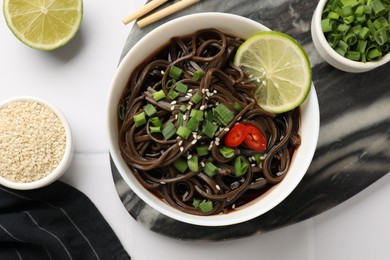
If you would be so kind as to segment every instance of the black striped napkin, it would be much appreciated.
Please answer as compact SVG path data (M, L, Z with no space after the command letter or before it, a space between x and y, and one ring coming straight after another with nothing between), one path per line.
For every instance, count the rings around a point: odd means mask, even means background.
M57 180L52 184L44 188L30 191L17 191L0 186L0 259L36 259L43 260L47 259L58 260L66 259L83 260L95 259L108 260L126 260L130 258L115 234L101 214L88 197L78 190Z

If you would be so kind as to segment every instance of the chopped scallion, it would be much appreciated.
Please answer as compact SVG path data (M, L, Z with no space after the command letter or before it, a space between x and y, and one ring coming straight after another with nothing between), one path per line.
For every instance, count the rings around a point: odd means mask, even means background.
M242 156L238 156L234 161L234 172L237 177L244 175L247 171L249 167L249 165Z
M161 126L150 126L149 129L150 133L161 133Z
M172 66L170 69L169 73L169 77L173 79L178 80L182 77L183 71L182 69L176 66Z
M234 109L238 112L240 112L242 110L242 106L237 102L234 102L232 106L233 106Z
M188 88L189 87L185 84L181 82L178 82L176 85L175 90L176 90L181 93L183 93L183 94L187 92Z
M183 113L185 113L187 110L187 106L183 104L183 105L180 106L179 111Z
M167 140L174 136L176 132L176 129L173 123L171 122L170 122L164 126L162 130L162 134L163 134L165 140Z
M192 109L190 113L190 117L193 118L191 117L198 119L196 120L201 121L203 119L203 115L204 115L203 111L195 109Z
M197 199L193 199L193 203L192 204L195 208L199 208L200 202L201 204L201 200Z
M118 115L120 120L124 120L125 116L125 112L126 108L125 105L121 104L118 106Z
M134 123L136 127L138 127L144 125L146 122L146 117L145 112L141 112L133 116Z
M173 163L174 167L180 172L183 173L187 170L188 166L186 161L184 159L180 158L176 160Z
M232 111L222 103L219 103L214 109L214 116L221 124L225 126L229 124L234 118L235 116L233 111Z
M149 119L153 126L157 126L161 127L162 125L162 123L158 117L153 117L149 118Z
M199 81L203 78L204 74L204 71L202 70L198 70L194 72L193 77L194 80Z
M187 139L191 133L192 132L188 127L184 126L179 126L176 132L176 134L180 136L185 139Z
M321 26L325 36L330 45L335 51L349 59L363 62L370 61L377 61L390 51L390 48L386 47L390 42L389 28L390 28L390 0L328 0L322 12Z
M157 112L156 108L151 104L148 104L144 106L144 110L148 117L154 116Z
M173 90L171 90L170 92L169 90L168 96L171 100L175 100L179 95L179 93Z
M163 90L159 90L159 91L153 93L152 95L155 101L158 101L166 97L166 96Z
M178 124L178 126L183 126L184 120L183 119L184 115L181 113L180 113L176 116L178 116L177 120Z
M220 147L219 150L220 154L225 158L231 158L235 155L235 151L234 149L229 147L223 146L224 147Z
M209 152L208 147L209 146L203 145L201 146L196 147L197 153L200 156L204 156L208 155Z
M191 100L194 104L198 104L202 99L202 95L197 92L191 99Z
M213 123L208 120L205 120L205 122L202 129L202 133L209 137L210 138L212 138L217 130L218 129L218 125L217 125Z
M203 201L205 202L201 202L199 205L199 209L203 212L206 213L212 211L213 209L213 205L212 201Z
M196 155L192 155L187 161L188 166L190 170L194 172L198 172L199 171L198 158Z
M349 51L347 52L345 57L351 60L357 61L361 59L360 58L361 53L357 51Z
M191 117L188 121L186 125L186 127L190 129L192 132L193 130L193 132L198 130L200 122L197 118L193 117Z
M211 177L215 176L218 170L218 167L216 166L211 162L207 162L204 167L204 169L203 169L206 174L210 177Z

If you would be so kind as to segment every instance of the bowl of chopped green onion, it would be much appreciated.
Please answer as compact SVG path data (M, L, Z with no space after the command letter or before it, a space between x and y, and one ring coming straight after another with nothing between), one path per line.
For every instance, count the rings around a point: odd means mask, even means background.
M347 72L358 73L369 71L385 64L390 60L390 34L389 36L390 26L389 16L390 4L388 1L378 0L320 0L312 18L311 31L313 42L318 52L324 60L334 67Z

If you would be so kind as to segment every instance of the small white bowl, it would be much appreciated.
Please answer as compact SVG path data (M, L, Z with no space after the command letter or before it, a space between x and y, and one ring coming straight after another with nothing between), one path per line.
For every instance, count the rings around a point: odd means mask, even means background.
M321 27L322 13L325 6L328 0L320 0L316 8L312 18L311 27L311 34L314 45L321 57L328 63L332 66L338 69L346 72L357 73L367 72L385 64L390 60L390 53L383 56L379 61L371 62L362 62L354 61L344 57L339 54L331 47L326 39Z
M261 24L247 18L227 13L199 13L181 17L166 23L153 30L137 42L127 54L122 61L114 75L108 94L107 111L107 124L109 136L109 149L114 162L119 172L129 187L145 202L153 208L165 215L179 221L202 226L223 226L240 223L254 218L270 210L282 201L294 190L305 174L310 164L316 148L319 130L319 108L316 93L313 85L308 97L301 107L301 127L300 132L302 141L301 145L294 155L289 171L283 181L274 187L265 194L243 208L227 214L221 214L209 216L198 216L184 213L163 202L140 184L122 158L118 144L117 109L120 97L132 72L144 59L164 45L174 36L188 35L202 29L215 28L227 34L245 39L260 31L270 30Z
M59 119L64 127L66 139L65 144L65 149L64 154L62 158L54 170L43 178L39 179L29 182L16 182L5 178L0 176L0 184L7 187L18 190L29 190L41 188L50 184L56 180L61 177L68 167L73 157L73 140L70 127L66 119L60 110L46 101L38 98L32 97L26 97L17 97L4 101L0 103L0 110L5 107L12 103L19 102L25 102L25 101L38 103L44 106L53 112Z

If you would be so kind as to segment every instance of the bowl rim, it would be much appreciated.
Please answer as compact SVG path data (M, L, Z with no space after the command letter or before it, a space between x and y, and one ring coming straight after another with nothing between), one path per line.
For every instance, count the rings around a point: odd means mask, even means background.
M357 69L361 69L363 71L367 71L376 68L385 64L390 60L390 52L384 55L380 60L376 61L371 61L364 63L365 62L354 61L340 55L331 47L326 39L321 26L322 12L326 5L329 0L320 0L318 3L313 15L312 25L315 27L313 33L316 33L319 42L322 48L324 48L328 55L337 62L346 66Z
M72 132L69 124L63 113L55 106L50 103L44 99L30 96L17 96L5 100L0 103L0 110L4 107L12 103L21 101L36 102L49 108L60 120L64 128L66 137L66 141L64 154L60 162L54 170L43 178L30 182L23 183L17 182L12 181L0 176L0 184L12 189L21 190L30 190L40 188L46 186L50 184L59 178L66 170L70 164L73 156L73 152L74 148Z
M222 17L224 18L242 22L249 26L250 25L258 30L268 30L270 29L261 24L245 17L233 14L214 12L206 12L187 15L177 18L166 23L149 32L136 43L123 58L114 74L108 93L106 117L109 137L109 150L114 163L119 173L130 188L137 196L147 204L159 212L171 218L185 223L203 226L224 226L241 223L257 217L273 208L289 195L298 184L306 173L314 155L318 139L319 129L319 109L317 97L313 83L310 92L304 104L314 106L316 109L312 111L313 121L310 125L311 132L313 132L310 145L305 155L307 160L302 165L302 171L293 184L288 187L283 194L273 192L274 196L267 195L260 201L267 205L260 211L247 213L243 216L244 209L222 215L202 216L197 216L185 213L175 209L154 196L139 183L135 184L126 173L130 171L122 159L118 148L117 139L116 116L110 116L116 114L116 104L114 94L115 88L119 88L122 93L124 85L117 86L126 79L126 83L132 71L128 67L132 61L132 57L138 48L151 39L160 31L165 31L173 26L177 23L187 22L206 18L215 20ZM216 22L212 22L211 27L216 27ZM156 49L164 44L161 40L159 45ZM197 29L196 25L192 32L203 28ZM268 203L271 197L274 203ZM283 181L277 185L282 185ZM257 205L260 203L254 203L253 205ZM179 34L172 36L178 36ZM289 176L288 174L285 179Z

